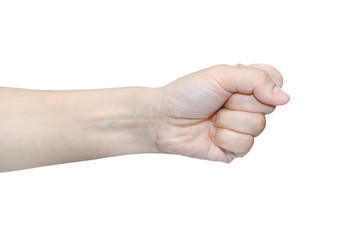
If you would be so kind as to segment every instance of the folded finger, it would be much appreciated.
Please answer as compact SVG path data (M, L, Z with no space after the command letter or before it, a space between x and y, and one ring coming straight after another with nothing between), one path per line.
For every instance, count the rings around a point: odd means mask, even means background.
M265 71L269 74L271 78L277 86L281 88L283 85L283 77L279 70L278 70L274 67L270 65L266 64L251 64L247 66L251 66L259 69L261 69Z
M259 113L268 114L274 111L275 107L275 106L264 104L262 103L252 95L242 94L238 93L234 93L227 101L224 105L224 107L231 110L235 110L251 112Z
M242 156L249 152L254 142L254 137L251 135L241 133L237 132L227 129L215 127L216 130L214 140L215 144L220 147L228 151L233 152Z
M252 135L257 136L264 130L266 123L264 114L258 113L252 113L240 111L235 111L226 109L222 109L218 111L214 120L214 126L227 129L238 132Z

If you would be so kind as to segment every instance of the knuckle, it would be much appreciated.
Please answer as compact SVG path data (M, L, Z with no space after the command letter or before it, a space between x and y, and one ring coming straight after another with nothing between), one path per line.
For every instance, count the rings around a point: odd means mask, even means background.
M283 83L283 76L280 72L279 70L278 70L274 67L270 65L265 65L266 67L267 68L272 72L274 76L274 80L279 87L282 87Z
M225 64L219 64L214 66L213 66L207 69L206 70L205 72L212 78L213 78L220 82L224 80L226 77L230 67L232 66Z
M271 77L270 76L265 70L261 69L253 68L254 70L252 72L252 80L258 83L263 83L263 82L271 80Z
M254 137L252 135L244 134L241 136L243 137L242 146L242 151L239 151L243 154L246 154L252 147L254 143Z
M264 70L268 73L273 77L273 81L280 87L282 87L283 83L283 77L279 70L274 67L274 66L267 64L252 64L249 66L256 68Z
M211 69L215 72L219 73L223 73L227 71L228 71L228 69L232 66L225 64L220 64L213 66Z
M269 104L267 111L266 109L265 114L270 114L275 110L276 106L270 106Z
M266 119L264 115L262 114L256 114L253 118L254 133L255 131L256 135L258 135L265 129L266 123Z
M279 86L282 87L283 85L283 75L278 71L277 71L279 75Z
M268 69L269 69L274 73L272 74L276 75L276 81L279 86L282 87L283 83L283 76L280 71L273 66L271 65L266 65Z

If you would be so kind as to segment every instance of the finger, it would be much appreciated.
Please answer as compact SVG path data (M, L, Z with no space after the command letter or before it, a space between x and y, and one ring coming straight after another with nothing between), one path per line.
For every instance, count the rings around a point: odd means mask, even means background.
M237 153L226 150L224 150L224 151L226 155L226 160L223 162L229 163L236 158L240 157L244 157L246 154Z
M283 85L283 77L281 73L274 67L270 65L266 64L251 64L246 66L249 66L264 70L265 71L268 73L276 85L280 87L280 89ZM242 67L247 65L241 64L236 64L233 66Z
M266 125L266 120L264 114L258 113L252 113L240 111L235 111L226 109L222 109L217 112L214 124L214 126L227 129L238 132L252 135L257 136L263 131Z
M248 95L236 93L234 93L227 101L224 105L224 107L231 110L235 110L251 112L255 112L259 113L268 114L274 111L275 107L275 106L263 104L252 95Z
M281 73L274 67L270 65L264 64L250 64L249 66L255 67L256 68L261 69L265 71L269 74L271 78L275 83L277 86L281 88L283 85L283 77Z
M275 84L272 80L269 74L265 71L261 69L256 68L247 66L240 67L225 65L219 65L212 68L213 72L213 76L220 86L225 90L229 92L236 93L254 94L257 99L266 104L271 105L284 105L289 101L290 97L278 87Z
M254 137L251 135L240 133L227 129L215 127L216 131L215 132L214 143L218 146L228 151L233 152L240 156L243 156L248 153L253 145L254 141Z

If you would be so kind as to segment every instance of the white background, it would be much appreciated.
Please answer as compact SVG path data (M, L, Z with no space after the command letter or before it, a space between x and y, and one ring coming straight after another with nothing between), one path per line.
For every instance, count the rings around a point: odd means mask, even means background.
M20 239L239 239L360 239L360 215L359 96L360 16L357 1L194 1L63 1L12 1L0 1L0 86L40 89L86 89L131 86L162 86L188 73L220 63L235 64L267 63L277 67L284 75L284 88L291 96L291 101L267 117L267 128L256 140L252 151L245 157L226 164L162 154L131 155L91 161L53 166L0 174L0 238L5 240Z

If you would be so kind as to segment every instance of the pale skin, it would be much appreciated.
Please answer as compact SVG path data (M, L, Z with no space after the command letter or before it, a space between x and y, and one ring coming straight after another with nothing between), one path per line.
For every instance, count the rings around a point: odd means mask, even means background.
M160 88L135 87L89 90L35 90L0 87L0 171L5 172L42 166L131 154L148 153L158 153L177 154L194 158L230 163L234 158L245 156L253 146L254 140L265 128L265 115L274 111L276 105L285 105L291 97L281 90L283 78L280 72L270 65L260 64L244 65L238 64L233 66L227 65L219 65L188 74Z

